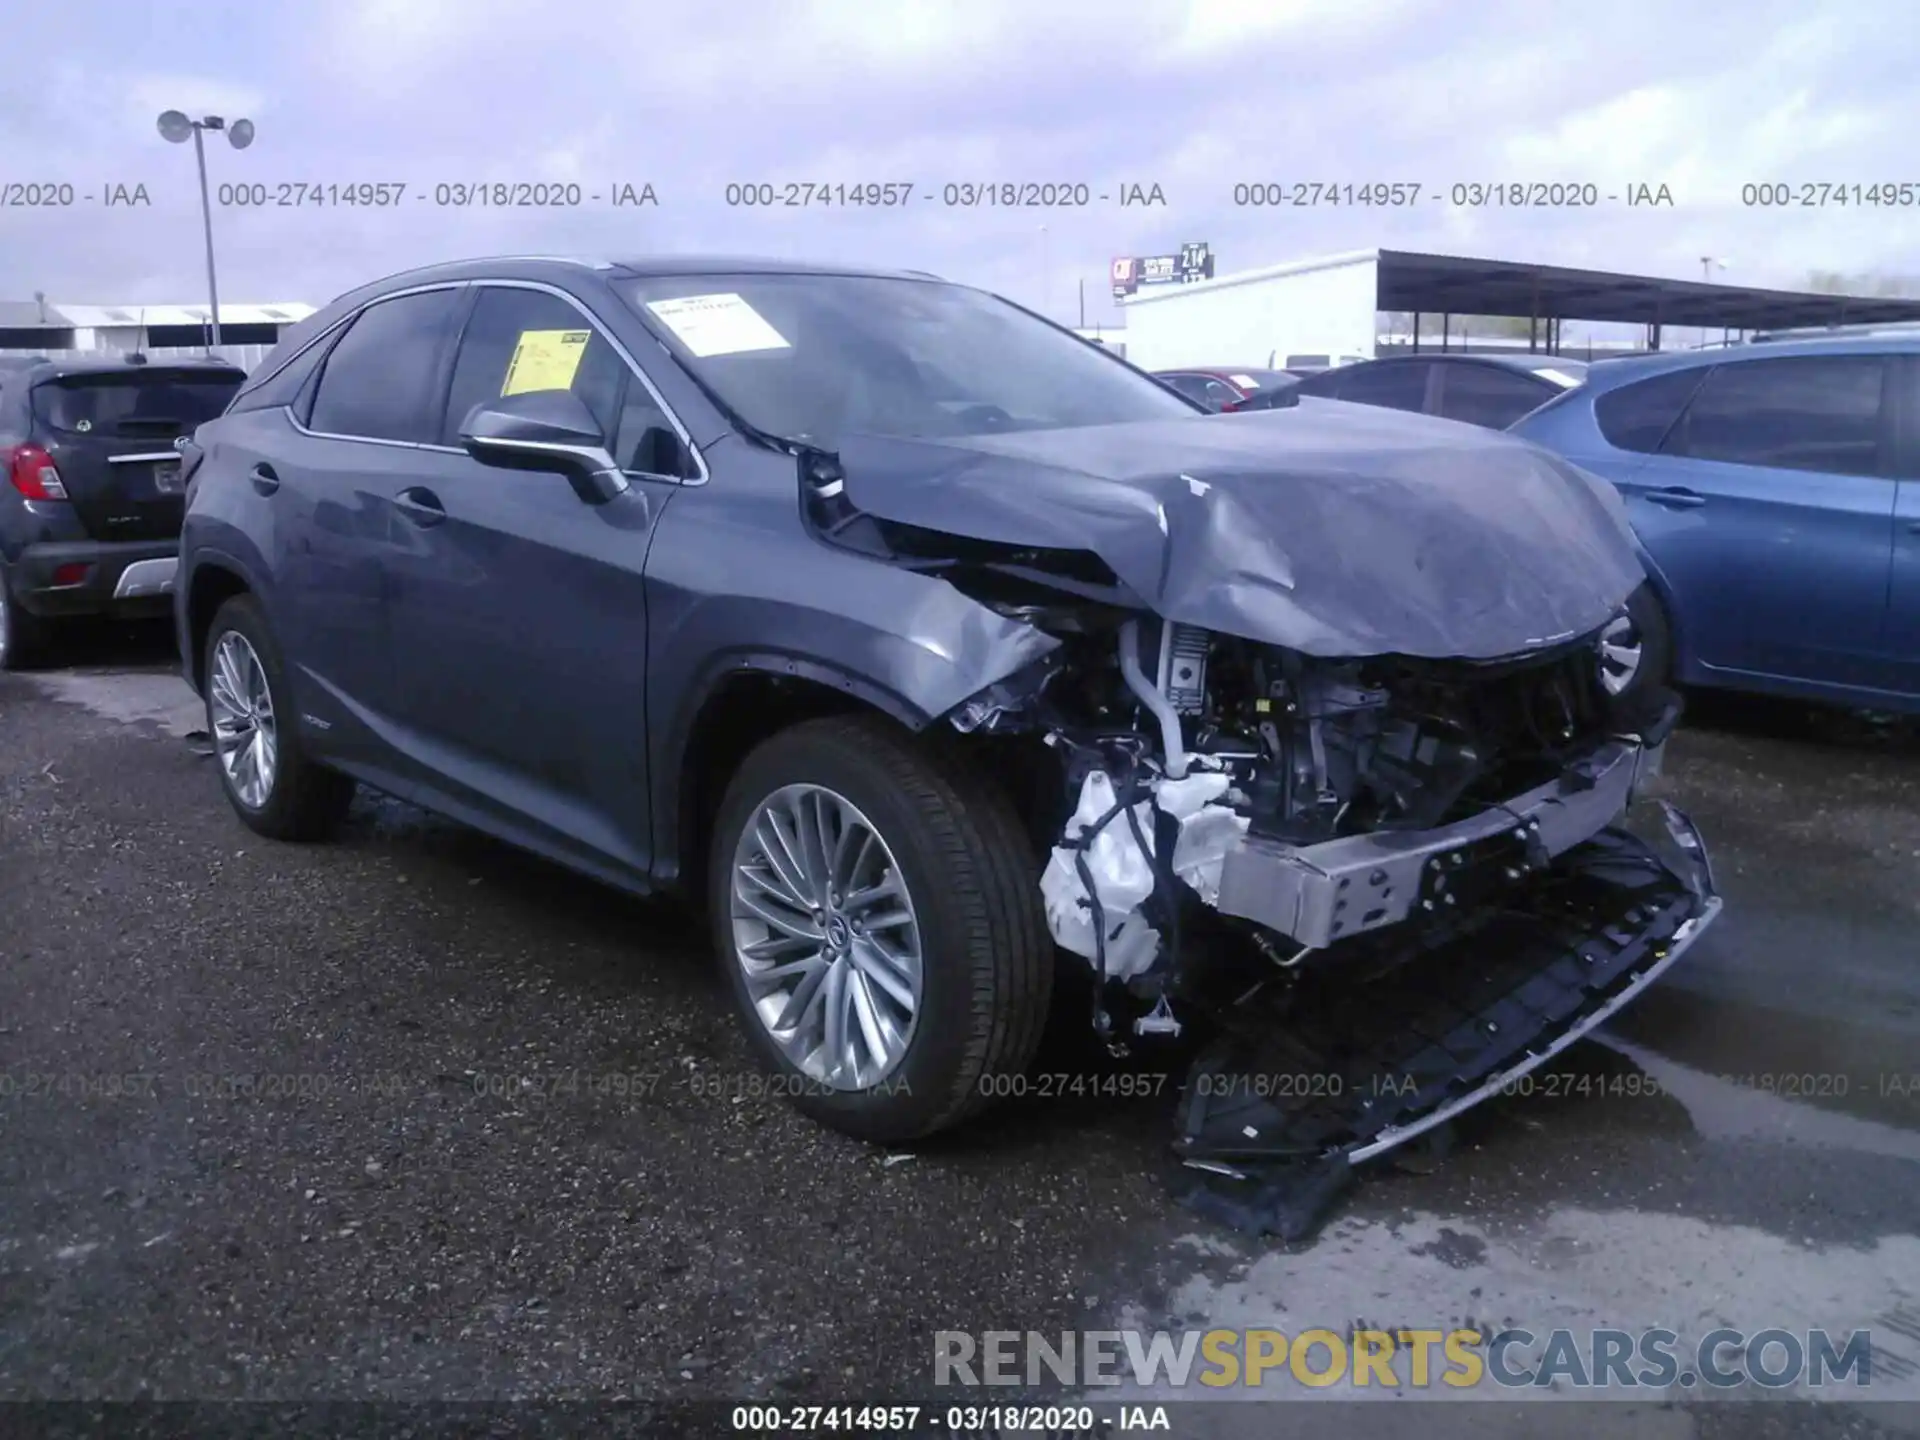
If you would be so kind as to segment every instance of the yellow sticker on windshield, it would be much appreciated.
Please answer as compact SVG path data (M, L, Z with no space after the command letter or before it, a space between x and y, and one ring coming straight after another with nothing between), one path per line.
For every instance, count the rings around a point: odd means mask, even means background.
M500 394L504 397L527 393L570 389L592 334L590 330L534 330L522 332L508 366Z

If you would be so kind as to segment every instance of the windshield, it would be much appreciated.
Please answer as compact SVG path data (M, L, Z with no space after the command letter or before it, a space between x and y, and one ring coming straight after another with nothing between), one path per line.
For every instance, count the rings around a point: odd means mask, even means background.
M241 375L153 372L116 372L73 376L35 386L33 393L35 416L44 425L63 432L134 436L176 436L222 414L242 380Z
M745 422L768 434L832 449L846 433L932 439L1195 416L1199 409L1100 348L982 291L940 282L865 276L773 274L651 277L624 285L625 296L680 361Z

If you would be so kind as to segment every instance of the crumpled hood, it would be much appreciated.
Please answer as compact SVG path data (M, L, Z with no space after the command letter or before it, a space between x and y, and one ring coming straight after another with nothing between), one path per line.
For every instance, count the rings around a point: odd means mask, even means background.
M851 436L837 450L850 503L877 518L971 539L1094 553L1146 604L1167 619L1326 656L1405 655L1493 660L1599 629L1645 577L1624 512L1611 487L1542 449L1496 432L1384 409L1311 401L1291 410L927 441Z

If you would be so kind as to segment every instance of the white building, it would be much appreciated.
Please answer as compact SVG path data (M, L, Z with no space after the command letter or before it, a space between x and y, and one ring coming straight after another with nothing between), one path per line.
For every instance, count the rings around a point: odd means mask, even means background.
M32 353L59 357L79 354L144 352L156 358L205 354L212 330L208 305L103 305L68 303L37 298L32 301L0 301L0 353ZM221 344L214 352L249 369L258 362L289 327L315 312L316 307L300 301L268 304L222 304L220 308Z
M1144 288L1124 299L1126 359L1149 370L1230 365L1314 370L1386 352L1507 349L1587 356L1725 339L1750 331L1813 325L1888 324L1920 320L1920 300L1770 289L1476 257L1374 249L1301 260L1191 282ZM1501 335L1469 318L1495 316L1523 323ZM1564 326L1570 320L1581 326L1612 328L1569 341ZM1401 317L1384 334L1382 317Z
M1149 370L1224 364L1285 367L1292 358L1308 369L1375 354L1379 252L1371 250L1275 265L1182 284L1145 288L1124 299L1126 359Z

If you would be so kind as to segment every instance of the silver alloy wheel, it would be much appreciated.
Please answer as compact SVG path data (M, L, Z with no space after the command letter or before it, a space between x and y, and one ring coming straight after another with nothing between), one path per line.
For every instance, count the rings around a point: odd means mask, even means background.
M1644 641L1631 617L1624 613L1615 617L1602 631L1598 643L1602 684L1609 694L1618 695L1628 689L1638 674L1644 659Z
M860 1091L878 1085L898 1066L913 1037L920 1009L924 955L916 913L897 862L871 821L852 803L826 787L795 783L770 794L752 813L736 846L730 880L734 952L756 1014L781 1053L810 1079L839 1091Z
M252 811L263 807L272 793L277 767L277 728L271 693L259 657L246 637L235 629L223 633L215 647L208 685L209 720L215 749L232 789L242 804Z

